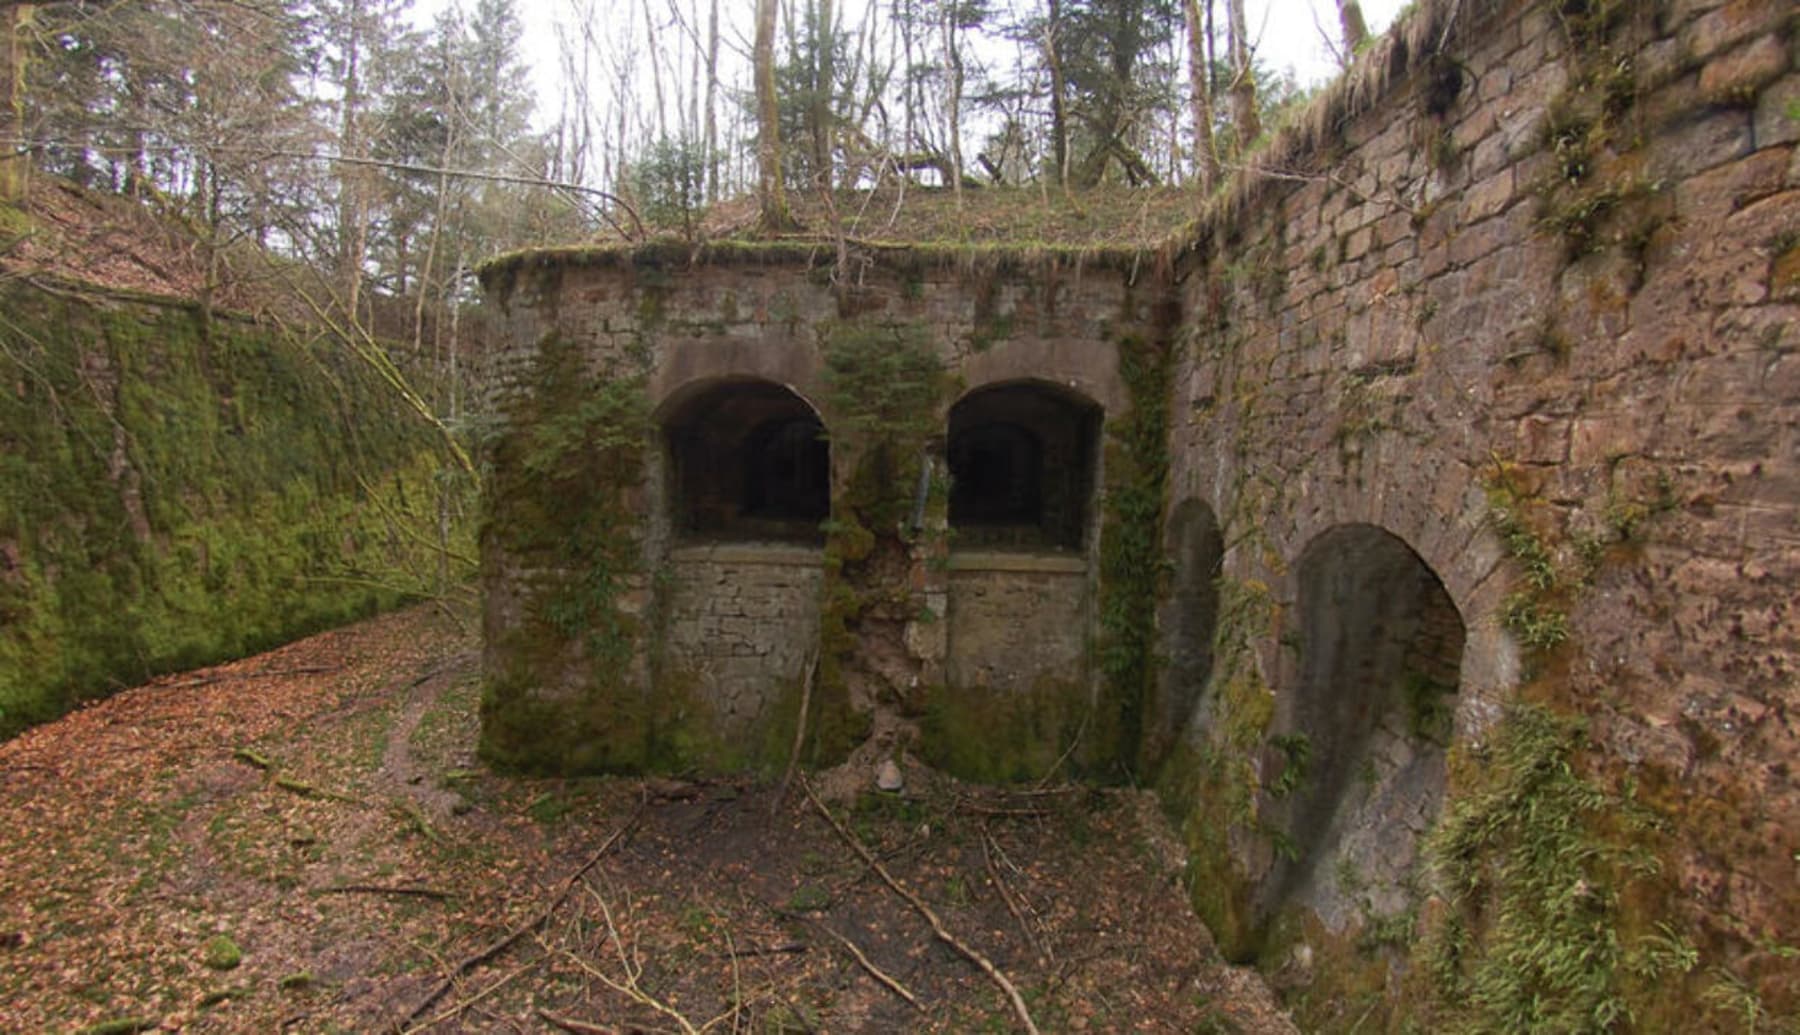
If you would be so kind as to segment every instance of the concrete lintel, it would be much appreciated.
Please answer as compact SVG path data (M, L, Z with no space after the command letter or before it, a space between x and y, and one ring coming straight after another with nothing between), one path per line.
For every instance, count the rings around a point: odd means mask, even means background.
M952 571L999 571L1048 574L1086 575L1087 561L1083 556L1060 553L995 551L953 551L949 555L949 566Z
M744 542L740 543L713 543L678 546L670 550L669 559L675 563L709 563L754 564L797 567L823 567L823 551L820 547L784 543Z

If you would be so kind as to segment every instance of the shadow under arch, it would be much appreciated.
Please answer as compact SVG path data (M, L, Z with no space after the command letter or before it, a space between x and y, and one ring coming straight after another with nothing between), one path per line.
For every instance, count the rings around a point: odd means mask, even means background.
M1282 638L1286 671L1271 749L1264 758L1265 819L1286 839L1287 850L1264 882L1263 915L1297 902L1312 909L1335 930L1357 920L1399 914L1411 904L1408 887L1422 836L1434 821L1446 791L1446 769L1467 634L1463 618L1439 575L1402 538L1374 524L1332 525L1307 543L1294 570L1298 596Z
M951 474L949 521L959 547L1082 550L1089 537L1102 408L1086 395L1057 384L1032 379L990 383L965 393L949 410L946 456Z
M1224 539L1214 511L1204 500L1189 496L1173 509L1165 535L1165 554L1171 567L1170 591L1158 611L1158 624L1167 659L1159 678L1157 703L1149 718L1143 757L1148 772L1154 772L1191 725L1202 720L1196 716L1212 673L1219 598L1219 579L1223 571Z
M756 377L722 377L691 383L670 394L655 411L664 449L665 485L664 496L669 526L678 542L774 541L823 544L822 525L829 513L831 484L830 446L823 421L812 404L788 386Z

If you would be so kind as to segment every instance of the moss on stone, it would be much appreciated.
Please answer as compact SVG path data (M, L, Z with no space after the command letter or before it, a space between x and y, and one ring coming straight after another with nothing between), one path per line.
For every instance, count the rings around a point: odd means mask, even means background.
M526 771L629 772L671 768L672 733L658 739L660 712L684 702L653 694L643 664L646 628L635 600L644 596L636 502L641 493L650 424L642 369L610 369L590 373L580 348L554 336L541 343L530 389L506 413L506 430L493 446L493 472L484 494L483 557L536 572L525 585L524 614L490 646L490 656L507 659L508 671L490 675L484 690L481 753L497 765Z
M871 717L852 706L851 679L861 679L874 694L897 695L902 688L889 687L867 666L865 640L883 635L900 639L905 622L919 610L911 582L912 551L922 531L909 527L913 489L951 383L921 326L856 319L832 324L820 329L826 369L826 404L852 472L833 497L825 550L825 572L821 587L819 660L805 760L822 766L843 759L866 735Z
M933 766L964 780L999 784L1041 780L1054 773L1068 745L1076 742L1089 707L1087 690L1077 682L1044 677L1027 691L981 686L963 687L933 686L927 695L922 725L921 755Z
M214 318L208 331L192 307L41 291L15 284L0 288L0 306L9 314L0 366L0 570L0 736L56 716L81 701L154 675L252 653L430 592L439 569L434 544L415 530L436 527L440 492L449 494L453 556L472 553L467 503L473 487L450 476L433 435L368 367L325 342L308 344L240 319ZM469 570L460 559L450 566L453 580Z
M1174 346L1166 334L1124 334L1117 343L1118 369L1130 401L1129 409L1109 423L1105 454L1105 487L1100 556L1098 661L1102 679L1094 726L1083 761L1089 771L1127 780L1137 775L1147 734L1145 712L1154 696L1157 673L1155 638L1157 596L1166 561L1162 554L1162 525L1168 470L1168 416L1174 364Z

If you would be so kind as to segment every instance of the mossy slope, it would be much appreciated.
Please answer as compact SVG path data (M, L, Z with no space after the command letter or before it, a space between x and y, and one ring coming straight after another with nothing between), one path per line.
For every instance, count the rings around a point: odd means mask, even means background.
M357 361L323 343L304 343L244 320L212 320L180 305L53 294L14 283L0 286L0 602L0 736L58 716L81 702L158 674L236 657L396 604L425 590L439 569L433 543L414 529L435 528L440 486L456 496L469 488L439 483L443 465L431 434Z

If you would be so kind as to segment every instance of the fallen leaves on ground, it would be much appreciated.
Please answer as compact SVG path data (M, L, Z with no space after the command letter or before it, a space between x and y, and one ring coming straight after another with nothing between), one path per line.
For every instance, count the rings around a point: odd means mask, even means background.
M111 1021L187 1031L1008 1031L1018 1023L993 983L933 934L925 919L871 873L801 796L752 782L531 779L491 773L475 759L479 692L475 642L438 613L424 607L311 638L253 659L158 680L0 744L0 1030L74 1030ZM1291 1031L1257 980L1223 965L1183 897L1180 849L1147 794L1064 787L1032 792L970 787L910 765L906 795L867 795L839 809L847 827L953 931L1009 974L1042 1031Z

